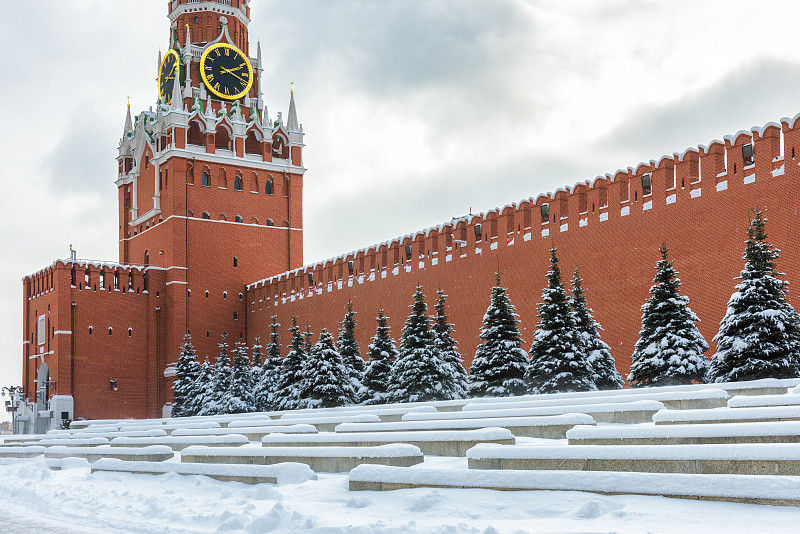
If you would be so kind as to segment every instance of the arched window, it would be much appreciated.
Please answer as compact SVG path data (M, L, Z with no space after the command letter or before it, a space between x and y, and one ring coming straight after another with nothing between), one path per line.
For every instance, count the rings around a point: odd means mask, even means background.
M289 179L288 177L284 177L283 184L283 196L285 197L289 197L290 191L290 184Z
M233 318L234 320L238 320L238 311L234 311L233 314Z
M144 265L149 267L150 263L149 251L145 251L144 256Z
M202 219L210 219L210 214L207 212L203 212L202 217Z
M271 219L267 219L266 223L267 224L265 225L270 227L274 226L274 221Z
M215 149L230 150L231 143L230 134L227 129L223 125L219 125L216 130L215 141Z
M266 194L268 195L272 195L274 194L274 190L273 181L269 178L266 183L265 190Z
M236 216L235 217L235 222L238 223L242 223L243 221L242 217L238 215Z
M237 191L242 191L243 189L243 181L241 175L237 175L235 178L234 185L234 189Z
M255 133L253 130L248 132L245 142L245 154L262 154L262 146Z
M225 169L220 169L219 178L219 182L218 187L224 188L228 188L226 173Z
M114 330L110 327L109 326L108 331L109 336L111 336L113 331Z
M132 337L132 328L129 328L128 331L128 336L131 337Z
M198 146L205 146L205 137L200 126L198 122L191 122L188 132L188 144Z
M90 326L88 330L89 331L89 335L92 335L93 331L93 327Z
M204 170L202 174L202 178L201 185L204 187L210 187L210 175L208 171Z

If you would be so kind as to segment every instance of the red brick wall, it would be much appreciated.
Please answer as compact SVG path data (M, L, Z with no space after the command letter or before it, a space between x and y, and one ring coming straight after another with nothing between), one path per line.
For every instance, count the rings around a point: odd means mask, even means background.
M682 291L701 320L698 326L710 345L740 272L750 209L767 207L769 240L783 251L777 267L797 286L800 255L796 240L800 199L794 192L800 179L798 166L800 133L790 121L782 125L787 162L784 174L771 172L784 166L780 156L781 126L768 126L759 132L746 132L720 143L609 176L531 200L424 233L294 272L251 286L248 292L249 312L248 341L268 339L270 316L275 312L284 326L282 334L285 343L292 315L297 315L301 324L310 323L314 331L338 329L348 299L352 299L359 319L358 336L364 352L375 328L374 317L379 306L385 307L395 339L399 338L417 283L423 286L431 313L437 288L449 293L449 310L462 353L468 366L476 349L482 317L488 305L493 271L503 271L503 281L519 314L524 341L528 347L538 319L537 309L548 268L548 249L556 245L566 279L574 267L580 265L588 300L621 371L626 374L640 327L640 308L648 296L661 242L666 240L683 284ZM755 165L745 169L741 146L752 141L755 145ZM643 195L642 175L652 175L652 193ZM541 225L540 206L549 203L549 219ZM475 225L482 224L482 239L476 243ZM314 272L314 291L309 291L308 272ZM405 245L412 245L412 260L406 260ZM354 276L348 276L348 262L353 260ZM453 241L466 239L466 246Z

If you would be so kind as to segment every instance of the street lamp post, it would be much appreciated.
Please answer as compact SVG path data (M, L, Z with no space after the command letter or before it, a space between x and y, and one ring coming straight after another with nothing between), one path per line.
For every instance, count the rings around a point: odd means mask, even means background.
M6 411L12 414L12 429L15 434L17 431L16 419L17 417L17 412L19 405L19 400L24 396L24 390L22 386L11 386L5 387L0 387L0 396L4 397L7 393L11 399L5 402Z

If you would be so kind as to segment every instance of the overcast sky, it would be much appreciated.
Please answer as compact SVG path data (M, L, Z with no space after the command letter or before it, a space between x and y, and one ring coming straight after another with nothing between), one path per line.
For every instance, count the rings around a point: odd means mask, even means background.
M800 42L793 21L800 20L800 3L795 0L369 0L252 0L251 44L260 39L264 48L266 100L272 118L288 108L290 82L295 82L299 118L305 129L305 262L333 257L474 212L484 211L652 159L800 112ZM136 112L155 104L158 49L168 47L167 0L6 0L0 26L0 171L6 194L0 195L0 387L21 383L22 277L66 256L72 243L82 258L117 260L116 154L128 95Z

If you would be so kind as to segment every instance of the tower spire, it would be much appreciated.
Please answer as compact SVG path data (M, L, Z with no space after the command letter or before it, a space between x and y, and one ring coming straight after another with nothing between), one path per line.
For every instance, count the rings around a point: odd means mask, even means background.
M132 121L130 101L130 97L128 97L127 111L124 129L124 133L123 137L125 137L128 132L133 132L133 126Z
M175 71L175 78L173 82L173 90L171 98L171 109L178 110L183 109L183 100L181 88L180 73L180 64L177 64Z
M291 95L290 102L287 125L287 130L292 131L299 131L299 124L297 116L295 100L294 95L294 83L292 83Z

